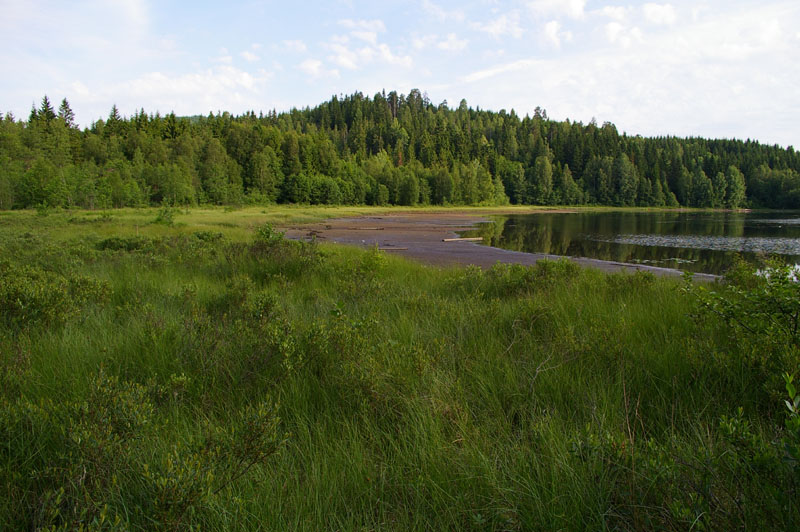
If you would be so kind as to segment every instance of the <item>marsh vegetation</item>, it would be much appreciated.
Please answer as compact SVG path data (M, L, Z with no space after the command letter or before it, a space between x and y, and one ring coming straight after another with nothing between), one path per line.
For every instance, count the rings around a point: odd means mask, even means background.
M797 499L800 482L800 400L790 375L798 372L798 289L787 270L775 265L766 276L739 265L722 285L700 286L641 273L609 275L564 262L443 269L430 268L371 250L285 240L272 224L323 218L332 211L286 208L269 210L155 210L20 212L0 214L0 493L0 529L177 530L308 530L795 529L800 521Z

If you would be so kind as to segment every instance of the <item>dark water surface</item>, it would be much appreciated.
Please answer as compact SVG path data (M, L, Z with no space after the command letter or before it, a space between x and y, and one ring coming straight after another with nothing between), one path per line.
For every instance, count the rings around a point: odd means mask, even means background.
M511 250L590 258L651 265L720 275L729 268L737 254L749 261L757 262L769 255L778 255L788 262L800 264L800 212L600 212L550 213L498 216L465 236L483 236L485 244Z

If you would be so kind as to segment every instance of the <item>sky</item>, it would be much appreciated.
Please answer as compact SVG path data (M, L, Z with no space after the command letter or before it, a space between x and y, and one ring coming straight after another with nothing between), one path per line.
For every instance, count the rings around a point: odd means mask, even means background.
M75 0L0 0L3 27L0 38L0 110L24 119L46 93L55 106L66 96L82 127L107 116L113 104L127 117L140 110L191 116L226 110L234 114L315 106L335 95L420 90L433 102L456 107L463 98L471 107L531 114L538 105L554 120L611 122L630 135L666 135L748 139L781 146L800 145L800 0L671 0L665 3L603 0L487 0L279 1Z

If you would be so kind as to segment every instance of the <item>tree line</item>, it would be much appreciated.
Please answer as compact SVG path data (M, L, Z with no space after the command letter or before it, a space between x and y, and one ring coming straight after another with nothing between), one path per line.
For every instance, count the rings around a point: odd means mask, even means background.
M646 138L618 133L614 125L551 120L539 107L532 116L520 117L514 112L473 109L463 99L455 109L445 102L435 106L416 88L407 95L381 92L370 98L360 93L335 97L313 108L235 116L227 112L191 117L147 113L143 110L122 118L116 106L102 119L81 130L66 98L56 110L46 95L26 120L18 120L9 112L0 122L0 210L42 206L98 208L152 205L279 203L398 205L497 205L501 204L738 207L800 208L800 155L791 147L769 146L753 141L668 137Z

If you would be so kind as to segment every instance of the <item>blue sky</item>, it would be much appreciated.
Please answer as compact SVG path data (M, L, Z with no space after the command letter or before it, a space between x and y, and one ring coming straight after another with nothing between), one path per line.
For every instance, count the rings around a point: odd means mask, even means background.
M800 4L797 0L626 2L603 0L446 1L442 0L293 2L253 1L230 2L125 0L81 1L0 0L4 28L0 37L0 109L24 118L45 93L56 103L67 96L82 127L106 115L115 102L125 116L140 109L185 115L224 111L235 113L316 105L334 95L420 88L435 104L446 100L453 107L463 98L473 107L530 113L539 105L554 119L611 121L628 134L752 138L764 142L800 146Z

